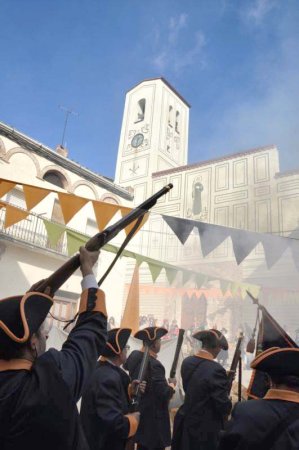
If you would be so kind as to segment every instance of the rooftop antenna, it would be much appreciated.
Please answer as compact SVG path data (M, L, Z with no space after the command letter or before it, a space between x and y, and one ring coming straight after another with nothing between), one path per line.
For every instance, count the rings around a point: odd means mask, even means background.
M71 114L75 116L78 116L78 113L75 111L71 109L69 109L61 105L59 105L59 108L63 111L65 112L65 119L63 131L61 143L61 145L64 149L64 142L66 129L68 121L68 119Z

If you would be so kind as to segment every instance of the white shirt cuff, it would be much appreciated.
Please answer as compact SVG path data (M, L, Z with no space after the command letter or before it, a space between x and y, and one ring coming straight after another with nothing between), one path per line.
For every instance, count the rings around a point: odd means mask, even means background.
M98 285L95 277L94 274L88 274L83 278L81 282L82 290L83 291L90 288L98 288Z

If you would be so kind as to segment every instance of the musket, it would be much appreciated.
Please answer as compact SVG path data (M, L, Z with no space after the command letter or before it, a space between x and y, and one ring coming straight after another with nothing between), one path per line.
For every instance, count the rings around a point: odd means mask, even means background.
M234 379L236 371L241 355L241 346L243 338L244 338L243 333L240 333L237 343L236 347L232 361L231 366L228 373L229 389L229 393L231 390Z
M183 342L184 335L185 331L184 329L179 329L179 333L175 352L173 361L170 372L170 378L175 378L178 361L179 356L180 352Z
M148 365L150 354L150 350L149 346L145 344L143 356L139 370L138 377L137 379L140 383L145 380ZM133 413L134 412L138 411L139 407L140 399L141 396L140 385L138 384L132 396L130 405L130 409Z
M90 251L96 251L100 249L117 235L120 231L124 229L133 222L136 221L143 216L155 205L158 199L167 193L174 186L170 183L135 208L129 213L114 224L108 227L94 236L86 243L85 248ZM49 286L51 290L49 294L53 296L55 293L64 283L80 266L80 258L79 254L76 254L65 263L62 266L46 279L41 281L36 289L37 291L42 292Z
M150 354L150 350L149 346L145 344L143 356L139 370L138 377L137 379L140 383L145 380ZM130 412L137 412L139 409L139 405L141 396L140 385L138 384L135 390L135 391L132 395L130 403ZM135 445L135 436L132 436L127 440L125 448L127 450L133 450Z

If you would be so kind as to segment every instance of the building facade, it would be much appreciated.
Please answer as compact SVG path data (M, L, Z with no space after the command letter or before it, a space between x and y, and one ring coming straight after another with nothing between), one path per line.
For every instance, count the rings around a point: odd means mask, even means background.
M115 179L118 185L134 189L134 198L140 202L169 182L174 185L168 196L162 198L154 209L157 213L186 218L247 230L287 236L299 225L299 171L280 173L278 148L272 145L193 164L187 164L188 152L189 104L163 79L150 79L139 84L127 92L119 148ZM299 316L293 314L298 287L297 274L290 257L288 264L277 265L270 271L266 268L262 245L257 246L240 266L235 264L231 243L226 241L206 258L200 256L199 237L195 235L190 237L183 248L161 217L153 214L148 224L147 232L140 233L140 247L142 252L154 258L169 262L182 267L191 267L203 272L232 280L241 280L263 286L263 302L282 322L289 323L293 333L298 328ZM159 323L165 318L177 319L183 327L190 327L192 321L220 328L229 326L233 335L239 327L244 328L244 322L252 324L256 310L248 300L242 301L235 295L224 302L222 294L208 287L204 299L177 298L174 291L172 298L164 298L162 294L144 296L141 303L141 314L150 314L151 310L156 310ZM150 283L150 276L142 268L144 284ZM166 281L160 277L157 284L166 285Z
M110 180L91 171L70 160L67 156L67 150L60 146L54 151L6 125L0 122L0 178L70 193L93 200L99 200L124 206L132 206L132 197L128 191L116 185ZM60 205L55 194L50 194L33 209L27 219L5 229L4 224L5 211L0 209L0 274L1 280L6 281L1 283L1 298L18 293L24 293L32 284L48 276L68 259L66 239L59 239L57 245L53 246L48 239L43 219L58 223L63 223L62 213ZM63 319L68 319L74 316L77 306L77 301L81 291L80 284L81 276L78 270L61 288L57 293L53 315ZM112 272L103 286L107 297L107 303L109 315L120 317L123 291L125 261L120 261ZM71 219L67 226L75 230L93 236L98 230L91 202L90 201ZM2 198L13 205L26 209L24 194L20 186L17 186ZM102 251L96 272L98 279L114 256Z

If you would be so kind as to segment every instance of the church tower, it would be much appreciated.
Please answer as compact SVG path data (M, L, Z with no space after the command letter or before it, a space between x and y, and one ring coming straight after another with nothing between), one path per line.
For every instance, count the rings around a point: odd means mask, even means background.
M152 173L162 170L173 168L187 164L188 138L189 112L190 106L170 84L164 78L156 78L143 81L128 91L126 98L118 154L115 178L115 183L121 186L134 188L134 203L138 204L151 195L153 190L152 181Z

